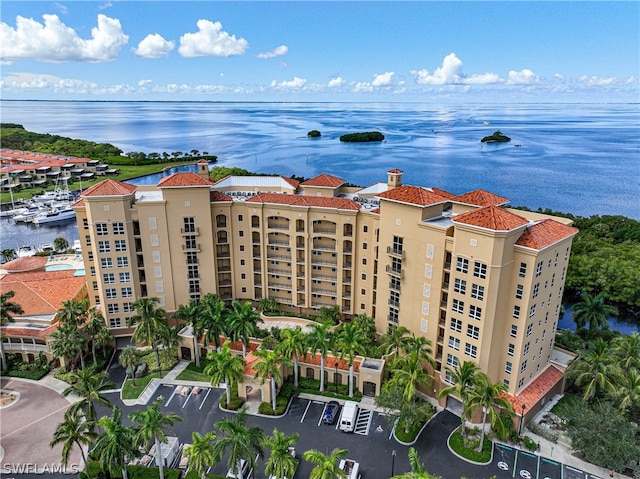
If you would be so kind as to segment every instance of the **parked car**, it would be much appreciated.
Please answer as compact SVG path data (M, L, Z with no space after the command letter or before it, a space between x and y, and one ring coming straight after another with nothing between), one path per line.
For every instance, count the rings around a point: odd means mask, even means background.
M331 425L334 424L337 418L340 407L339 403L334 400L328 402L325 408L322 419L323 423Z

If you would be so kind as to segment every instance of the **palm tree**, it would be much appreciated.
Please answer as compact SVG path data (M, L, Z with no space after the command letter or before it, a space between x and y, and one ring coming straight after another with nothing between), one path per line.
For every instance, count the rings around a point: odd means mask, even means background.
M225 305L222 299L217 295L208 292L200 301L202 327L205 331L204 340L204 344L208 346L213 339L217 351L220 351L220 336L225 334Z
M65 252L68 250L69 246L69 242L63 237L56 237L54 240L53 245L56 252Z
M623 411L640 406L640 372L634 369L633 369L624 375L621 381L618 385L615 395L618 402L618 407Z
M394 327L387 333L381 336L380 340L384 354L390 354L394 352L399 355L405 351L411 340L411 333L409 329L403 326L397 326L399 327Z
M89 303L87 299L79 301L75 299L63 301L62 306L58 311L58 319L62 325L72 325L75 327L79 327L85 323L88 317L89 307Z
M97 344L100 344L104 346L112 339L112 336L105 324L104 317L101 312L93 308L89 313L89 319L84 329L89 335L91 339L91 344L93 363L97 367L96 348Z
M168 327L165 310L156 306L159 300L155 297L142 297L133 302L133 307L137 313L130 318L128 324L129 328L135 325L135 329L132 338L137 342L153 348L155 353L158 368L160 368L160 361L157 341Z
M14 321L13 315L23 314L23 308L18 304L10 301L15 295L14 291L10 290L5 293L0 294L0 327ZM3 343L0 337L0 361L1 359L0 369L3 370L7 368L3 345Z
M617 337L612 342L612 347L611 351L616 359L619 361L621 366L626 373L628 373L632 370L640 370L640 334L636 332L634 333Z
M62 455L63 464L67 465L71 451L76 444L80 450L83 465L87 466L87 460L84 451L85 446L90 446L97 435L93 430L94 425L90 423L82 412L77 410L73 412L69 411L65 412L64 420L58 425L49 446L53 447L61 443L63 444Z
M303 458L307 461L313 463L315 465L310 474L309 479L346 479L346 473L339 466L340 461L345 458L348 452L346 449L334 448L330 454L326 455L317 450L308 450L303 453Z
M340 352L339 358L342 359L348 356L349 374L349 397L353 397L353 366L356 355L364 353L364 347L363 342L364 338L361 330L357 328L355 324L351 323L345 323L342 327L336 339L336 345Z
M312 332L307 335L307 344L310 350L311 355L314 356L319 350L320 356L320 364L321 368L320 375L320 386L319 391L324 392L324 380L325 360L329 352L332 338L329 332L329 326L322 324L312 324Z
M246 357L246 351L250 338L256 335L257 331L257 323L262 321L258 313L254 310L250 301L241 303L235 299L232 303L232 310L230 314L229 333L233 341L242 340L242 345L243 357Z
M397 479L436 479L436 476L432 476L425 470L424 466L420 461L420 459L415 448L411 447L408 452L408 455L411 468L411 472L407 472L393 477Z
M258 305L258 309L263 312L267 312L276 311L279 307L279 303L277 299L264 297L259 300Z
M234 416L226 417L215 424L220 433L218 439L214 444L214 456L216 461L220 461L225 454L228 454L228 465L238 479L244 479L240 465L242 459L250 463L250 469L255 469L257 457L264 458L264 435L262 429L256 426L246 427L246 409L243 409L240 413Z
M590 343L590 349L581 351L580 356L571 363L567 371L567 377L571 380L573 380L575 385L583 388L583 401L588 401L595 397L600 393L614 393L616 388L615 386L621 378L621 371L618 365L613 362L611 356L608 344L601 339L594 342Z
M203 479L204 479L205 468L212 466L215 462L214 457L214 451L213 444L217 436L214 431L210 431L203 436L197 432L192 432L192 443L184 448L183 455L188 458L188 468L195 471Z
M51 335L51 341L50 345L52 353L59 358L63 358L67 369L75 369L78 356L80 359L81 369L84 369L84 362L83 353L86 342L86 337L83 330L72 324L61 324Z
M435 362L432 355L432 350L431 348L432 344L430 340L422 336L415 337L413 334L409 340L408 340L405 353L408 355L415 355L420 361L425 362L433 368L435 367Z
M93 368L88 368L77 372L71 372L70 377L71 385L65 389L62 393L65 397L71 394L78 396L80 400L72 405L69 409L72 413L79 409L84 411L88 421L95 425L97 415L96 408L96 404L101 404L107 407L112 407L112 403L101 394L116 387L115 383L108 381L108 374L105 372L98 372Z
M263 384L270 379L271 389L272 408L275 414L277 406L277 385L282 379L282 374L281 370L282 366L289 366L293 363L290 359L285 357L274 351L264 350L259 350L254 353L260 360L253 365L253 368L256 372L254 378L261 377L261 384Z
M173 413L164 413L160 410L161 400L157 400L152 405L147 407L144 411L131 413L128 417L139 425L135 430L135 442L142 445L148 446L153 439L157 450L155 455L159 470L159 475L160 479L164 479L163 462L163 457L161 451L161 445L168 442L167 433L172 433L168 428L183 419L178 415Z
M100 418L97 424L102 428L103 433L99 435L92 451L92 455L98 458L103 470L115 475L121 470L123 479L128 479L127 468L126 470L127 458L136 457L139 453L134 441L134 431L122 425L122 415L119 408L115 406L110 417L107 416Z
M277 479L292 479L295 473L298 463L298 461L292 451L299 438L299 434L295 433L289 436L274 427L272 436L265 438L265 444L271 451L269 458L266 462L265 467L265 474L269 477L273 476Z
M339 305L335 305L331 307L322 306L319 310L318 314L318 318L320 322L328 324L329 326L333 326L339 322L341 314Z
M2 257L2 262L5 263L14 259L15 255L15 250L8 248L10 249L2 249L0 252L0 257Z
M589 323L589 330L600 329L609 329L608 317L612 315L617 315L618 311L615 307L605 304L604 299L604 294L600 293L595 296L585 292L581 297L581 301L577 303L573 306L572 317L578 329L582 329Z
M453 384L442 389L438 394L438 398L453 395L459 398L462 404L461 423L461 435L465 437L465 423L468 418L464 413L466 409L466 402L470 393L470 389L474 386L477 375L480 371L479 366L473 362L469 361L465 361L455 369L446 368L449 374Z
M240 381L243 377L245 362L244 358L233 354L230 349L229 343L227 341L219 352L212 351L207 354L207 359L211 361L204 370L204 373L211 376L211 384L214 386L223 382L226 383L226 392L227 406L231 401L231 386Z
M467 410L462 413L468 416L478 407L482 407L482 427L481 438L478 450L482 451L484 443L486 419L488 414L491 426L496 430L504 432L507 427L498 411L503 410L513 415L513 408L511 404L503 394L508 388L502 383L492 383L486 374L477 372L475 384L471 389L469 395L466 405Z
M135 372L136 368L140 362L136 352L135 348L131 347L125 347L119 354L118 360L120 365L125 369L127 375L131 374L131 378L135 387Z
M404 401L411 402L414 398L420 386L426 386L432 383L433 377L424 367L423 362L417 353L399 357L393 362L392 366L390 383L394 385L403 391L402 396Z
M200 306L194 299L190 299L188 305L180 305L174 315L174 317L182 320L192 328L193 336L195 363L198 368L200 365L199 341L203 333L203 326L201 317Z
M293 357L294 381L294 386L297 388L299 384L299 368L298 361L299 357L305 353L306 349L305 341L306 335L302 334L302 328L298 326L294 329L283 329L280 335L281 341L277 347L277 351L285 357Z

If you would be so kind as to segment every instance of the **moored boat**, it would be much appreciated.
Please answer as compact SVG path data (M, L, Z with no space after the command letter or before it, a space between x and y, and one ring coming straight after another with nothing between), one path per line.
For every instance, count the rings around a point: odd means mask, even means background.
M32 246L28 245L24 245L20 247L19 247L17 251L17 256L20 258L26 257L35 256L36 252L36 251Z
M59 209L55 208L50 210L35 217L32 222L39 225L42 224L48 224L61 222L70 220L75 219L76 215L74 210L69 207L65 207L67 208Z

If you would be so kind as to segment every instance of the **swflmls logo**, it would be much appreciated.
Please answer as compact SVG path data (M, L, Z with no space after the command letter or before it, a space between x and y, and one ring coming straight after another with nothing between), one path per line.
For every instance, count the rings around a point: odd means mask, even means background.
M77 474L80 470L78 464L63 465L65 464L53 464L21 463L5 463L2 467L2 474L49 474L53 473L64 474Z

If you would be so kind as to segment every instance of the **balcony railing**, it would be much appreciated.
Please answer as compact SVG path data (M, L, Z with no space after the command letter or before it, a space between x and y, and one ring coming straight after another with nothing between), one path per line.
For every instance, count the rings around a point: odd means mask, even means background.
M399 301L391 299L388 300L388 305L399 309L400 305Z
M190 228L181 228L181 234L184 235L199 235L199 228L197 227L192 227Z
M389 282L389 289L392 290L400 292L401 290L401 285L397 283L391 282Z
M404 257L404 250L400 248L395 248L391 246L387 246L387 250L386 248L387 254L388 254L395 257L402 258Z
M386 272L395 276L401 277L403 276L403 272L402 268L394 267L390 265L385 265L385 270Z
M289 229L289 225L285 223L268 223L268 228L270 229L283 230L287 230Z
M326 228L314 227L313 229L313 233L325 234L334 235L336 234L336 229L334 228Z
M182 251L187 252L200 252L200 245L196 243L197 244L188 244L182 245Z

